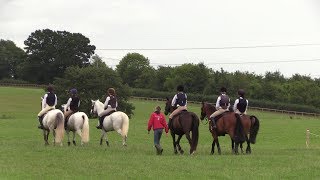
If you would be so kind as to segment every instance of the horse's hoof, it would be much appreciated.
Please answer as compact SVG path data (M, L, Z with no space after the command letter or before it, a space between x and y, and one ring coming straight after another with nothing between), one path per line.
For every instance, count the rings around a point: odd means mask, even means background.
M178 152L176 151L174 151L174 154L178 154Z
M194 151L189 154L191 155L195 155L195 151Z
M106 144L109 148L109 143L110 142L106 141Z
M73 140L73 145L75 145L76 147L76 142L74 141Z
M68 146L70 146L70 144L72 143L68 142Z
M181 155L185 153L184 152L182 149L180 152Z

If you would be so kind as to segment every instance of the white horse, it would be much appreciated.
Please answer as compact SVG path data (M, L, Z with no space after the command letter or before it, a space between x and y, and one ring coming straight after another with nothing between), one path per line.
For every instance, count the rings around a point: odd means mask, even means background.
M126 146L127 136L129 128L129 119L127 115L123 112L119 111L116 111L110 115L105 117L103 122L101 138L100 139L100 145L102 145L102 142L104 137L108 131L112 131L114 130L118 132L122 137L123 140L122 141L123 146ZM92 106L91 113L96 113L98 114L104 110L104 104L98 100L95 101L91 100L92 102ZM106 137L106 143L109 147L109 143L107 137L106 135Z
M76 145L75 138L75 133L76 133L80 136L81 140L81 145L82 145L89 142L89 119L87 115L83 112L76 112L69 117L67 124L66 131L68 138L68 145L70 145L70 136L69 134L71 130L73 133L73 144ZM62 107L64 109L65 104L63 104Z
M49 111L43 118L43 127L44 125L43 133L44 137L45 145L49 145L48 140L49 134L51 130L53 132L54 140L54 144L60 144L62 147L62 142L64 135L64 115L61 110L57 109L56 109Z

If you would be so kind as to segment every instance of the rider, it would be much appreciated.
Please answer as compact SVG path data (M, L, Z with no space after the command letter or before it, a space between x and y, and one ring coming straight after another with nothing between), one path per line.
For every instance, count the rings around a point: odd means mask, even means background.
M216 129L216 123L214 119L214 118L223 113L227 111L229 111L230 101L230 99L227 94L226 95L227 89L224 87L223 86L220 90L221 94L217 99L216 104L216 110L210 117L210 119L212 123L212 128Z
M77 89L74 88L70 90L70 98L69 98L67 103L64 107L65 126L66 129L67 125L67 124L69 116L74 113L79 111L80 101L80 99L77 94Z
M187 96L184 92L184 86L182 85L178 85L177 88L178 93L173 97L171 106L177 107L169 116L169 127L171 127L172 119L175 115L184 110L187 110Z
M40 125L37 127L40 129L44 129L43 124L42 122L43 118L42 116L50 110L55 109L55 107L57 104L57 98L56 94L53 93L53 86L51 85L50 84L47 88L47 92L42 99L42 109L38 114L38 118Z
M104 104L104 108L105 110L98 114L99 118L99 125L95 127L98 129L102 129L103 120L103 116L107 115L112 111L116 111L117 106L118 106L115 90L114 88L109 88L107 91L108 95L106 99Z
M243 89L239 89L238 92L239 98L235 100L234 106L233 108L235 112L236 113L242 115L242 114L246 114L247 109L248 105L248 100L244 98L245 92Z

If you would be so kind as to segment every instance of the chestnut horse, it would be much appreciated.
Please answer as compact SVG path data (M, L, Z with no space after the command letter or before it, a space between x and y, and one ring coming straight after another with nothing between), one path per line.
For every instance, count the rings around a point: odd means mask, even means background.
M177 148L182 155L184 152L181 147L179 143L181 138L185 134L188 141L190 145L190 154L194 154L196 150L198 142L199 134L199 119L197 115L195 113L186 111L182 111L182 112L173 117L172 121L173 121L169 127L171 135L173 139L173 141L174 153L177 154ZM175 108L171 105L172 99L167 98L165 105L165 115L166 115L173 112ZM175 135L179 135L178 136L177 142L175 139ZM190 136L190 132L192 132L192 139Z
M217 145L218 153L221 154L221 152L220 145L218 140L218 136L223 136L228 133L232 141L232 145L233 147L235 143L235 147L233 148L233 152L238 155L238 150L239 144L243 143L245 140L245 135L241 121L241 119L240 115L229 111L224 114L224 115L220 117L216 123L216 129L212 129L212 124L210 121L209 125L209 129L212 135L213 139L211 154L214 154L214 150L215 144ZM201 115L200 119L203 120L206 116L209 120L210 115L216 110L214 106L208 103L202 103L201 111Z
M241 122L243 130L242 132L246 142L247 142L246 154L247 153L251 153L251 150L250 143L254 144L256 140L256 138L259 128L259 123L260 125L258 118L254 116L242 115L243 116L238 115L241 117ZM211 104L202 102L201 112L201 116L200 118L202 121L205 117L209 118L212 113L216 111L216 108L212 105ZM234 153L238 153L237 150L236 148L235 150L235 142L233 138L231 138L232 144L232 150ZM212 145L212 150L211 152L213 155L214 151L214 141ZM242 143L240 140L240 147L242 152L243 152L242 147ZM211 131L213 138L215 132ZM209 129L211 129L211 122L209 125ZM218 149L219 152L219 147L217 143ZM219 119L217 123L221 120ZM249 139L248 137L249 134Z

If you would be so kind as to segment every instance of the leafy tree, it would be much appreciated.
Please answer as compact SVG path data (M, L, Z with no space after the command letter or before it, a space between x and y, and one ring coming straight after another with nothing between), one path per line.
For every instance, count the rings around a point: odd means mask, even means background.
M122 84L121 79L113 69L106 67L100 67L90 66L82 68L76 67L71 67L67 68L63 77L61 78L57 78L54 82L55 87L59 100L59 105L66 103L69 97L68 93L71 88L76 88L81 99L81 103L80 110L89 113L91 106L91 100L99 99L104 103L106 97L106 93L107 89L111 87L115 88L118 100L119 105L118 110L125 112L129 115L133 114L134 106L127 102L130 95L129 88L125 85Z
M170 85L173 86L172 89L175 89L177 85L181 84L186 86L185 87L187 92L200 93L202 94L203 90L207 84L208 79L209 75L209 69L202 63L198 63L200 64L184 64L175 68L171 78L168 78L169 83L171 81Z
M153 70L153 69L150 65L150 64L149 60L142 55L138 53L129 53L124 57L122 59L116 67L116 71L118 72L124 83L128 84L131 87L144 87L147 85L142 83L151 83L152 79L151 75Z
M101 60L103 59L99 56L97 55L93 55L95 56L92 56L91 62L91 66L98 67L107 67L106 63Z
M17 79L18 77L17 73L18 65L23 62L26 57L26 53L20 48L17 47L14 42L13 42L9 40L4 40L0 39L0 79L7 78L12 78Z
M86 37L79 33L72 33L65 31L53 31L49 29L42 30L37 30L31 34L28 38L24 43L26 46L26 50L28 57L26 62L21 68L21 72L24 76L23 77L27 80L38 83L47 83L52 82L55 77L62 77L64 72L67 67L73 66L86 67L89 63L89 59L93 53L94 55L95 46L90 45L90 40Z

